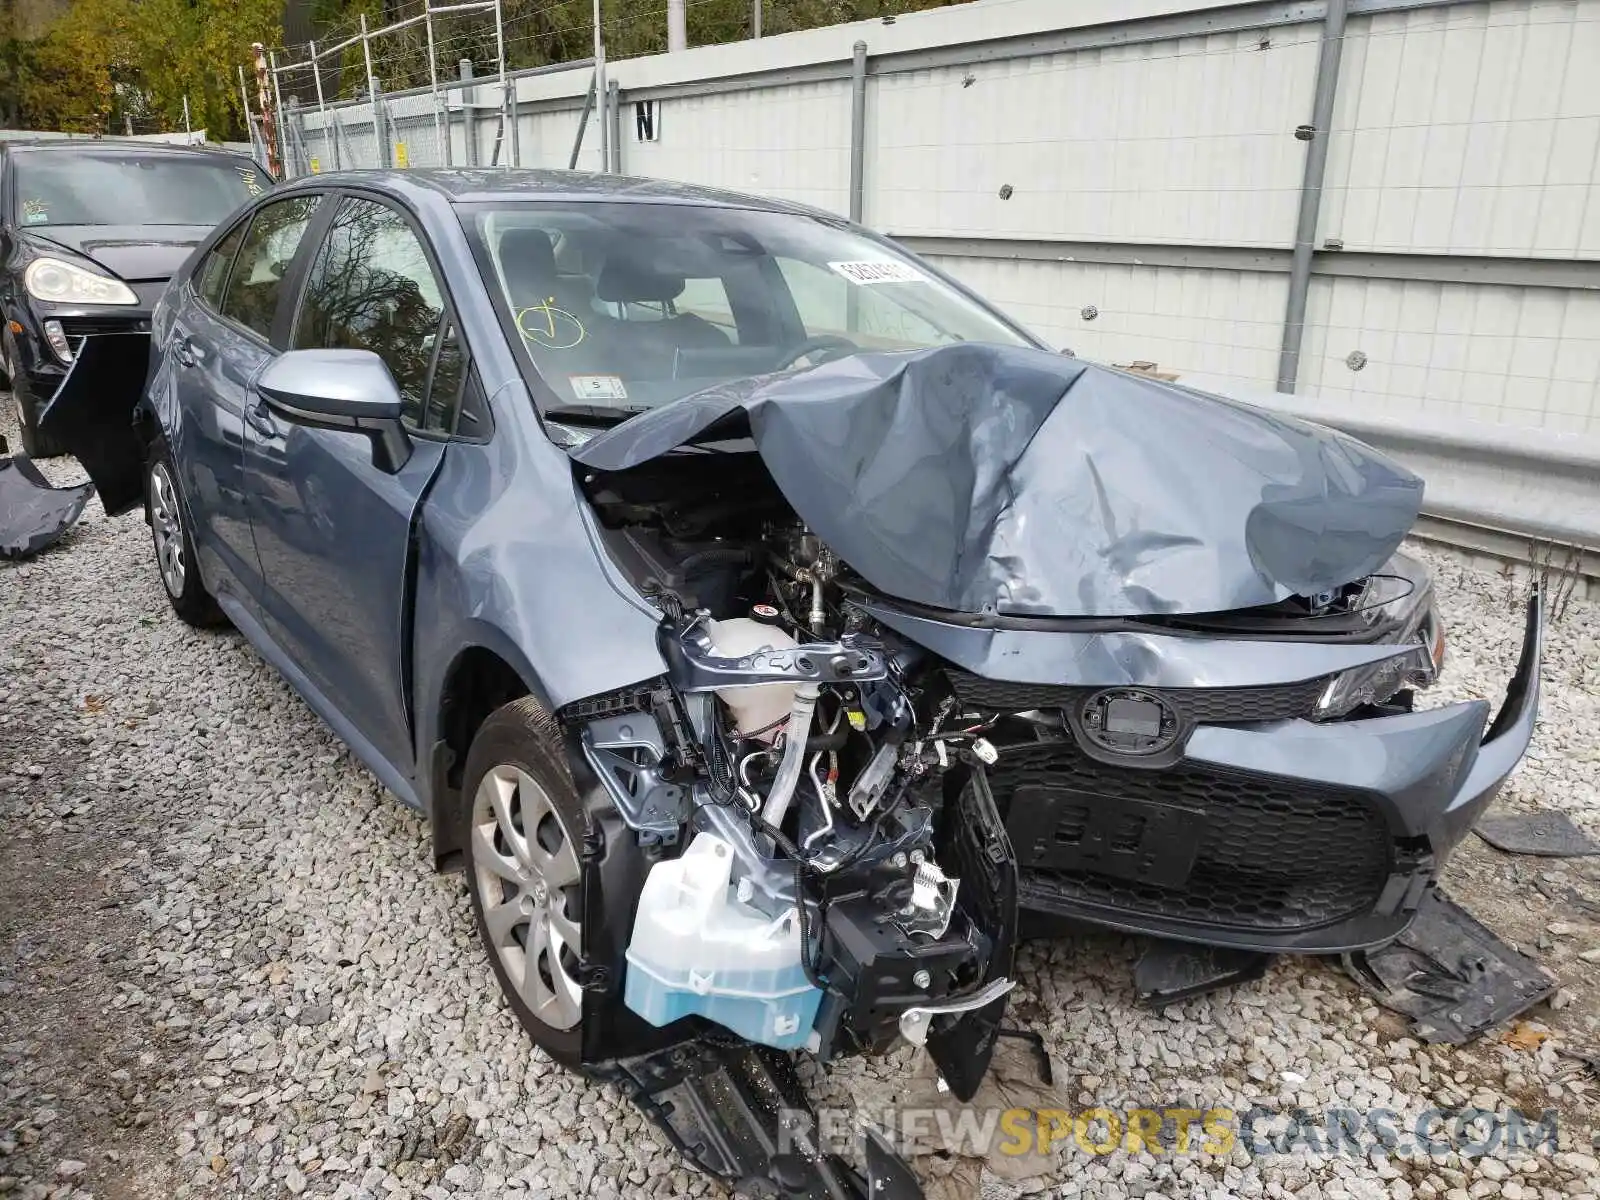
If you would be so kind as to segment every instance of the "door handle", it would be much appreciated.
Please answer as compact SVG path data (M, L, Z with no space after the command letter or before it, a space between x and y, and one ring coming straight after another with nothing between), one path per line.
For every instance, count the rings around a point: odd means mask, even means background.
M186 368L194 366L197 359L188 337L178 337L172 344L171 352L173 357L179 365Z
M244 409L245 420L264 438L276 438L280 435L278 428L265 401L259 398L247 399Z

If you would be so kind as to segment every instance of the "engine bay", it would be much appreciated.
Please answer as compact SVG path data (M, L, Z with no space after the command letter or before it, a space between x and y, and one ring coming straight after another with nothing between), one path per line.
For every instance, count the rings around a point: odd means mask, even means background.
M637 834L663 850L644 885L627 954L626 1004L654 1026L696 1015L775 1050L809 1050L820 1059L886 1049L899 1036L938 1050L963 1023L999 1023L1015 929L1015 888L999 814L971 770L992 747L951 719L957 703L918 647L882 628L849 600L850 570L794 517L755 455L676 456L625 472L585 475L584 485L609 555L661 612L660 645L669 672L643 712L596 716L583 731L583 750ZM946 1052L942 1068L953 1086L980 1079L985 1066Z

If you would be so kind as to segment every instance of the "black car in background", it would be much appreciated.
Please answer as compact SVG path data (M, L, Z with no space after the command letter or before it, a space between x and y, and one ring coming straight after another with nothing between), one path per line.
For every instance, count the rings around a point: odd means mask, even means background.
M141 142L62 140L0 143L0 366L17 408L24 451L36 458L64 452L55 438L41 435L37 418L62 383L85 336L92 334L136 334L115 358L123 369L143 370L151 310L172 275L220 220L271 185L270 176L250 158L221 151Z

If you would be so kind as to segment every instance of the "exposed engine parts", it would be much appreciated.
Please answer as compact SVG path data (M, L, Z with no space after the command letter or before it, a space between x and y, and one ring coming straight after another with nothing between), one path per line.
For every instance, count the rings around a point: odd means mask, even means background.
M626 1005L655 1026L696 1016L775 1049L807 1049L821 1058L885 1048L902 1035L924 1045L939 1028L977 1020L1008 990L1012 930L994 928L983 877L964 884L948 853L964 822L945 797L945 782L983 765L969 732L949 724L954 698L920 651L853 606L840 582L848 569L772 495L770 481L752 479L738 509L711 495L656 504L652 480L636 475L593 496L613 558L663 610L659 641L668 672L658 685L636 692L633 712L596 714L582 729L583 751L636 834L660 854L645 883L627 950ZM958 1064L949 1074L980 1079L983 1065ZM1002 838L997 817L983 836Z

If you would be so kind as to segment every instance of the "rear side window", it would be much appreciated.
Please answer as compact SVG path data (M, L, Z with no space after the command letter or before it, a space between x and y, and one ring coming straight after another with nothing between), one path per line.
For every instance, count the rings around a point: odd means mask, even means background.
M293 348L353 348L373 351L387 364L404 402L403 419L414 428L429 428L426 401L430 368L437 349L447 352L441 370L447 376L452 369L451 358L460 348L441 345L444 298L421 242L398 211L374 201L349 199L340 207L312 264L296 321ZM440 400L453 405L454 394Z
M297 196L265 205L256 212L228 278L221 308L223 314L266 338L270 336L284 277L307 228L320 196Z
M212 309L220 309L230 267L244 235L246 222L240 222L210 251L200 265L194 276L194 285L197 293Z

